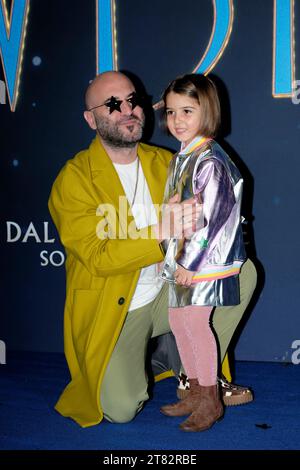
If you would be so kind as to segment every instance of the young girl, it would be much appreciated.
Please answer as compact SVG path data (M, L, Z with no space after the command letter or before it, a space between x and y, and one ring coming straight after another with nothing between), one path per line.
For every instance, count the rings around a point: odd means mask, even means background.
M175 404L163 406L160 411L169 416L181 416L191 414L179 427L185 431L202 431L211 427L224 414L217 384L217 374L218 362L216 341L210 325L211 315L215 306L235 305L239 303L239 284L238 275L245 256L240 219L240 211L243 181L239 172L224 150L213 140L220 123L220 106L216 87L208 77L197 74L189 74L174 80L166 89L163 96L165 107L166 124L170 133L181 142L181 149L174 157L170 165L165 194L165 201L178 192L182 201L195 195L203 205L201 220L197 221L197 230L191 237L181 240L171 239L168 244L161 275L165 280L170 282L169 307L169 322L176 339L177 345L185 371L190 379L190 393L185 399Z

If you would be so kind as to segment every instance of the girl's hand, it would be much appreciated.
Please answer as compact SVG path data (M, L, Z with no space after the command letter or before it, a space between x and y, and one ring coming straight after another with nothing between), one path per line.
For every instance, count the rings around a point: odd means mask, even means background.
M192 279L195 273L195 272L187 270L184 268L180 266L178 266L175 272L174 277L177 284L187 287L190 287L192 283Z

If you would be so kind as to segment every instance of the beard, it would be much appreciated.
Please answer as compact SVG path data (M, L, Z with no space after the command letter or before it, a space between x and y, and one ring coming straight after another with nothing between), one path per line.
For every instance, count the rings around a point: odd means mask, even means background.
M121 119L118 123L112 122L107 118L103 117L95 116L96 123L98 132L103 141L110 147L115 148L133 148L140 141L142 137L145 120L144 114L141 119L134 115L131 115L129 119L134 120L138 123L138 126L135 124L122 125L127 129L127 132L121 128L120 124L125 123L128 121L128 118Z

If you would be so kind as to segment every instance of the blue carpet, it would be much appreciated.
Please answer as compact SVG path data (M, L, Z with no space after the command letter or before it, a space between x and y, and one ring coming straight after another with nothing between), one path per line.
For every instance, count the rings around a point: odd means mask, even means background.
M173 377L155 384L153 397L133 422L126 424L112 424L105 422L90 428L82 429L72 420L61 417L53 408L58 396L68 380L68 371L62 354L29 353L12 353L7 355L7 365L0 365L0 449L13 450L29 449L68 450L136 450L140 449L151 450L249 450L291 450L300 449L300 366L290 364L243 362L236 363L236 383L251 385L255 392L255 401L247 405L227 408L224 419L205 432L199 433L184 433L177 428L183 418L168 418L159 413L159 406L175 400L176 381ZM256 424L268 426L257 427Z

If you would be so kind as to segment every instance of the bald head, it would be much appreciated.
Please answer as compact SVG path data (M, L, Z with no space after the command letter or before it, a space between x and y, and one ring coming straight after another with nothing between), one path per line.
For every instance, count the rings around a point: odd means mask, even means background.
M85 105L87 110L97 106L112 96L118 97L118 90L122 90L124 86L131 91L135 91L135 87L131 81L127 76L120 72L112 71L107 71L109 72L104 72L96 76L93 81L89 85L85 94Z
M136 99L135 88L130 79L125 75L119 72L109 71L98 75L90 84L85 94L86 110L84 113L84 117L91 129L96 130L102 142L110 148L126 149L131 148L135 148L142 136L145 119L143 108Z

